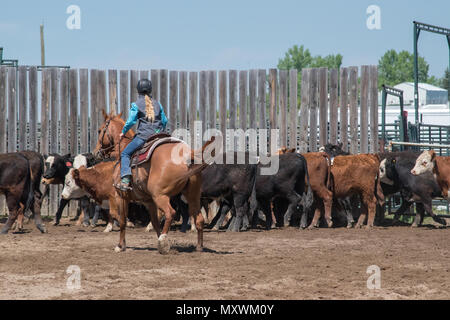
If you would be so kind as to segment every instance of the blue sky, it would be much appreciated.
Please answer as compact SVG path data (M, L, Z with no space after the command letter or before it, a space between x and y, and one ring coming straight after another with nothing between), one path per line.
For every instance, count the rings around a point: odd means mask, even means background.
M69 65L73 67L132 69L168 68L173 70L246 69L275 67L288 48L296 44L303 44L314 54L323 55L341 53L344 57L343 66L370 64L376 64L383 53L390 48L412 51L412 21L415 20L450 28L450 0L413 1L409 0L382 1L350 0L341 1L321 0L310 1L290 0L239 0L198 0L122 1L50 0L30 1L16 0L1 3L0 12L0 46L5 47L5 58L19 59L21 64L40 64L39 26L43 21L45 25L46 61L47 65ZM430 65L430 74L441 77L449 62L448 46L445 37L422 32L419 44L420 54L424 56ZM373 4L381 7L381 30L368 30L366 26L366 8ZM78 5L81 9L81 30L66 29L67 7L72 4Z

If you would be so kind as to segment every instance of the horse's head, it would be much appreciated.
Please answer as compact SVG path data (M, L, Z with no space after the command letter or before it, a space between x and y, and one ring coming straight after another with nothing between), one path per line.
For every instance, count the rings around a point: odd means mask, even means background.
M96 146L93 152L95 158L105 159L104 158L112 157L114 153L118 153L118 149L117 151L116 148L119 142L119 137L125 123L121 117L122 113L116 115L113 110L109 115L103 109L102 112L104 119L104 123L100 127L98 131L98 138Z

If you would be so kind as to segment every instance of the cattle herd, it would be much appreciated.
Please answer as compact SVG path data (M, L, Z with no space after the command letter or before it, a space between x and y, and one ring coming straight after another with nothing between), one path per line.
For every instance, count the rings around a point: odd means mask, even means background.
M234 158L234 164L211 164L202 170L201 204L210 227L216 229L223 227L226 217L232 216L227 221L229 231L240 231L258 227L259 223L265 228L293 226L297 225L301 228L335 227L344 226L348 228L365 226L369 229L384 217L384 204L386 197L399 193L402 199L401 206L395 214L395 218L403 214L415 202L417 211L413 226L420 226L427 212L438 224L446 225L446 221L433 213L432 200L436 198L450 199L450 157L437 156L434 151L425 151L421 154L408 151L350 155L342 150L342 145L327 144L318 152L300 154L294 149L281 148L275 156L279 159L279 171L272 175L261 175L264 165L250 159L252 155L245 153L223 154L227 159ZM108 223L105 232L111 231L118 215L114 213L119 205L117 191L114 187L113 173L118 163L114 158L103 160L96 159L91 153L76 156L51 154L46 157L33 151L0 154L0 192L5 195L9 213L6 223L1 230L2 235L8 233L15 221L18 229L22 228L23 216L34 217L36 226L43 233L47 232L40 215L40 207L51 183L64 185L58 209L55 215L54 226L59 224L64 207L72 200L80 201L81 213L78 223L86 226L95 225L101 212ZM139 221L151 229L153 224L162 222L150 219L145 207L132 203L128 210L128 226ZM186 199L180 194L171 197L171 205L182 218L181 232L189 228L189 217ZM209 213L214 200L218 206L217 214L212 218ZM235 160L240 157L245 158L245 164L241 164ZM165 218L159 215L160 220Z

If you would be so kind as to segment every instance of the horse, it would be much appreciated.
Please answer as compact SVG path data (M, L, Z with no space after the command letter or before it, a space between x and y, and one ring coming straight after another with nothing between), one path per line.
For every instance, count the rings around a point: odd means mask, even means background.
M184 143L167 143L158 146L154 151L150 160L137 167L133 168L133 190L128 192L116 191L122 200L119 204L119 215L120 235L119 244L115 247L115 252L121 252L126 250L125 232L128 203L132 201L139 202L146 206L158 238L158 249L161 254L167 254L170 249L168 234L175 212L170 203L170 198L181 193L187 201L189 214L193 219L198 233L196 251L203 251L203 238L204 220L200 212L201 180L201 171L209 165L202 159L200 164L187 164L189 160L193 163L194 158L200 151L191 151L188 145ZM116 116L113 111L109 114L102 110L104 121L99 130L99 135L96 147L94 151L94 156L104 158L115 156L120 159L120 153L128 145L131 139L129 132L121 141L119 136L125 123L120 114ZM166 217L162 231L160 230L157 212L158 210ZM114 181L118 181L120 177L120 165L117 165L114 172ZM204 145L201 150L202 155L206 148L215 141L214 137ZM179 157L184 160L180 161L174 157ZM215 156L213 150L211 157Z

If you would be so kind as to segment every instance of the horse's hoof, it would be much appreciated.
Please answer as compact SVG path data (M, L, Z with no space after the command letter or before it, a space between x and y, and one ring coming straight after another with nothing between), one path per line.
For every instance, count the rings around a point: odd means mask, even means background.
M413 223L411 226L411 228L418 228L418 224L417 223Z
M37 229L42 233L47 233L47 229L46 229L45 225L37 225Z
M90 226L90 224L88 223L83 222L82 225L82 227L86 227L86 228Z
M54 221L53 224L53 226L58 226L60 222L58 221Z
M112 231L113 229L112 225L108 224L104 231L102 232L107 233L108 233Z
M135 224L130 221L128 221L126 225L128 229L129 228L135 228Z
M160 254L168 254L170 250L170 244L167 234L163 234L159 237L158 242L158 250Z
M204 247L196 246L196 252L203 252L204 251L203 248Z
M328 228L332 228L333 227L333 223L330 219L330 221L327 221Z
M118 245L117 245L114 250L116 253L124 252L126 249L125 245L123 248Z

